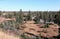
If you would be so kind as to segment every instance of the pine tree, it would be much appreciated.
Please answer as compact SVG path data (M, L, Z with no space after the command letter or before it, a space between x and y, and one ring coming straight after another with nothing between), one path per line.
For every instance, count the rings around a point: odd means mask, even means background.
M16 14L16 23L19 23L17 24L22 23L23 23L23 14L21 10L20 12Z
M31 13L30 10L27 16L27 20L31 21L32 19Z

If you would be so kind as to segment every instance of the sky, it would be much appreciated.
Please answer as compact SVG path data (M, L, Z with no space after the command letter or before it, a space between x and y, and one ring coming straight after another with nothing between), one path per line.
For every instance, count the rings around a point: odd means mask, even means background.
M56 11L60 10L60 0L0 0L0 10L3 11L19 11L21 9L24 11L30 11L28 10L35 11Z

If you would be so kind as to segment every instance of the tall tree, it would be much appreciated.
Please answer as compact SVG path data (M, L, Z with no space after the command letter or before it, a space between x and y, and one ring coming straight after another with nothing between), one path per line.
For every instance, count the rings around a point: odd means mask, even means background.
M0 17L2 13L0 10Z
M39 24L40 22L40 17L41 17L38 12L34 20L36 24Z
M23 14L21 9L20 12L16 14L16 23L18 23L18 24L23 22Z
M32 20L32 16L30 10L27 16L27 18L30 22Z

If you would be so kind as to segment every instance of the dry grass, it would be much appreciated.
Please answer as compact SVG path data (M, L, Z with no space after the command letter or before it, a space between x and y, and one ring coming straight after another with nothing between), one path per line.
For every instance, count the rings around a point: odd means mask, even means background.
M16 37L12 35L10 35L0 30L0 39L19 39L19 37Z

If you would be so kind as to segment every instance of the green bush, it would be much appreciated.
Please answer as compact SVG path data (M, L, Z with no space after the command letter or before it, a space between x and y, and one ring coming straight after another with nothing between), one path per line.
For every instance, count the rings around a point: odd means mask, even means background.
M22 34L21 35L22 39L27 39L27 37L24 33Z

